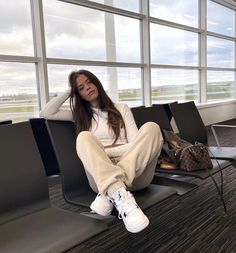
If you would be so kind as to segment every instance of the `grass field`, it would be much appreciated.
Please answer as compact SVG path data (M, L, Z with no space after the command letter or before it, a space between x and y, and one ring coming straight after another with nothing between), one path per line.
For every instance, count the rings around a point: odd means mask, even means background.
M26 106L22 107L9 107L3 108L5 107L1 108L0 106L0 113L16 113L20 112L18 113L23 112L33 112L38 110L38 107L34 106L35 107L31 106L24 107Z

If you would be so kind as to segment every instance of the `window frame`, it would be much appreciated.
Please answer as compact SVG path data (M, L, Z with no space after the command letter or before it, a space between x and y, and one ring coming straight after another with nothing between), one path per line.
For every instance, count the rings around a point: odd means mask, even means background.
M232 68L208 67L206 58L207 52L207 45L206 47L207 36L211 36L233 41L236 42L236 37L232 37L208 31L207 30L206 22L207 12L207 0L198 0L199 8L199 27L197 28L159 19L149 15L149 0L140 0L140 13L130 11L86 0L57 0L64 2L78 5L110 13L132 18L136 19L140 21L140 29L141 61L140 63L104 61L95 61L77 60L54 58L46 58L46 51L43 15L43 0L29 0L31 4L33 37L35 50L35 56L0 55L0 62L15 62L34 63L36 71L37 78L38 94L39 108L42 108L49 100L49 88L48 81L47 64L70 65L102 66L107 67L141 68L142 78L142 100L144 105L148 106L152 104L151 93L151 69L159 68L186 69L193 69L199 71L199 103L207 103L206 93L207 83L207 70L224 71L233 71L236 77L236 65ZM199 60L198 66L180 66L172 65L152 64L150 57L150 24L153 23L193 32L198 34L199 51L198 54ZM232 5L228 0L209 0L234 10L236 10L236 4Z

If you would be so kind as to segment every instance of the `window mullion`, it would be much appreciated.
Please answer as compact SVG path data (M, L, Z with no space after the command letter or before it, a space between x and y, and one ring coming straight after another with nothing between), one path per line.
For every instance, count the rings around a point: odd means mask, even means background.
M199 102L202 103L206 103L207 101L207 45L206 28L207 30L206 23L207 16L206 13L207 13L206 8L206 0L199 0L200 8L200 32L200 60L199 58L200 64L200 92L199 96L200 100Z
M31 0L32 12L33 20L34 42L35 40L35 52L36 56L40 59L36 64L36 72L38 84L39 100L39 108L42 108L49 100L48 74L47 71L46 49L45 40L44 28L43 11L42 0Z
M151 70L150 49L150 32L149 11L149 0L141 0L142 15L143 13L144 17L144 20L143 18L141 26L141 31L142 49L141 47L142 55L142 63L144 64L143 73L143 82L142 87L143 93L142 91L144 105L148 106L152 104L151 97Z
M114 14L113 14L106 12L104 13L105 17L105 35L106 41L105 39L106 47L106 56L108 61L116 61L117 58L116 53L116 45L115 24L115 18ZM118 81L117 68L107 68L108 79L108 92L112 99L112 100L117 102L119 101L118 88ZM114 0L105 0L103 4L112 4Z

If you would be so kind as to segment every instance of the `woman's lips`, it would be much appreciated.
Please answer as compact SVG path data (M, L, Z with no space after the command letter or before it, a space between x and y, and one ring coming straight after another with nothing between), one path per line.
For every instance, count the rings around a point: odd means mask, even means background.
M89 96L93 95L95 91L91 91L88 93L88 97Z

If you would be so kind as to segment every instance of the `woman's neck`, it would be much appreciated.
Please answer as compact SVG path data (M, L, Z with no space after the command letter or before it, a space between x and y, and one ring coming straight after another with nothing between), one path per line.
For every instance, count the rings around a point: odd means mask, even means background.
M95 102L91 102L90 104L92 108L100 109L99 108L99 102L97 101L93 101Z

